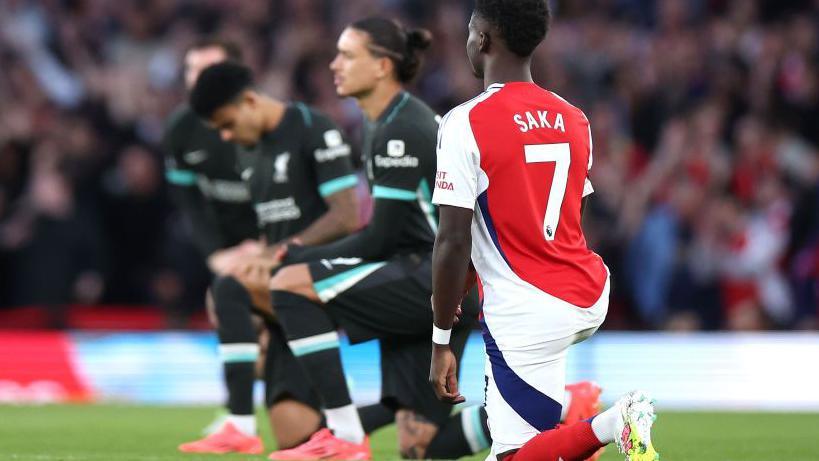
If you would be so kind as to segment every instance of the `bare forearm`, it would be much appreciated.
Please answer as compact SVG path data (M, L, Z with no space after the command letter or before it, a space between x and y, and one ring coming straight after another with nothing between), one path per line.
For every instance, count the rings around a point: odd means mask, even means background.
M326 212L305 229L294 237L301 241L302 245L318 245L334 241L351 233L358 227L357 219L331 209Z
M355 232L359 227L358 199L354 188L346 188L324 198L328 206L328 210L309 226L301 232L293 237L298 239L302 245L320 245L328 243Z
M464 281L469 270L471 247L471 239L469 234L449 237L440 234L436 240L433 256L433 292L434 322L437 327L444 329L451 329L456 311L463 297Z
M285 261L289 264L341 257L355 257L367 260L384 260L395 254L398 238L403 224L410 209L406 202L382 199L377 199L375 205L373 217L369 224L360 231L328 244L315 246L302 246L289 250Z

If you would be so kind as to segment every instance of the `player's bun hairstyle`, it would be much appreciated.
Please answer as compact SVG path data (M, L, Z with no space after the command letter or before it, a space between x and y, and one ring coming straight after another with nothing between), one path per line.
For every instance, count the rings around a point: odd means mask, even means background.
M190 94L189 101L192 109L202 118L208 119L220 108L236 100L244 91L252 86L252 73L248 67L231 61L226 61L207 67L199 76Z
M188 47L187 51L198 50L209 48L219 48L223 50L228 60L236 62L241 62L243 58L241 50L237 43L219 38L211 37L197 39L192 45Z
M543 41L548 31L550 16L550 12L547 0L476 0L475 7L475 13L496 27L509 50L520 57L527 57L531 55L536 47Z
M352 23L350 27L365 32L369 35L371 42L368 48L374 55L381 57L388 57L393 63L396 70L396 78L402 83L408 83L413 80L418 73L422 62L422 52L431 46L432 35L427 29L411 29L405 28L397 21L380 17L370 17Z

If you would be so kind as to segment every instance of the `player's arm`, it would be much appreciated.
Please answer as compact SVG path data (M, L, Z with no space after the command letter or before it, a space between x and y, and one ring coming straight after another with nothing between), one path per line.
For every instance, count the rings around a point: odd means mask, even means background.
M422 176L420 163L418 167L402 167L378 169L374 172L373 189L374 206L372 220L360 231L331 244L317 247L295 247L288 253L287 262L301 262L339 257L355 257L371 260L382 260L394 254L399 237L403 230L402 226L415 210L417 200L417 192ZM422 138L412 126L392 126L387 129L383 141L374 146L374 152L386 156L390 145L401 145L407 156L424 149L434 149L434 140Z
M369 224L359 231L332 243L318 246L291 246L288 250L285 262L289 264L341 257L355 257L372 260L378 260L383 259L391 255L401 231L401 227L411 210L407 204L400 201L385 199L375 199L373 216Z
M209 207L197 184L197 177L195 172L189 169L183 158L183 146L180 140L181 136L178 125L172 121L163 135L162 145L165 156L165 174L169 187L171 199L183 215L191 223L193 243L204 256L208 258L221 247L223 239L209 212Z
M336 240L353 232L359 227L358 200L355 187L350 187L323 198L328 206L328 210L305 229L293 237L305 245L317 245Z
M304 108L310 115L310 122L305 143L318 184L318 191L328 205L328 210L305 229L294 237L305 245L318 245L336 240L355 231L360 227L359 216L359 205L356 189L358 178L354 170L351 159L351 147L334 123L323 114Z
M464 295L464 282L469 271L471 248L471 235L470 227L474 210L450 206L441 206L439 210L439 229L434 246L432 265L434 322L433 355L431 366L430 380L439 398L444 401L455 404L466 400L458 393L455 357L449 349L448 337L453 325L456 312ZM446 336L446 341L435 337L442 334Z
M477 147L470 141L471 129L465 116L456 112L444 119L439 132L437 181L432 203L439 205L439 226L433 253L432 268L434 324L432 341L433 349L429 381L439 399L452 404L465 401L458 391L456 359L449 347L449 338L455 315L464 295L465 281L471 274L470 256L471 252L471 225L478 193L477 178Z
M588 129L589 135L589 142L588 146L589 150L589 155L587 167L587 175L585 180L581 202L580 214L581 218L581 223L587 203L589 195L590 195L595 191L590 179L589 174L593 164L593 147L591 129L588 119L583 115Z

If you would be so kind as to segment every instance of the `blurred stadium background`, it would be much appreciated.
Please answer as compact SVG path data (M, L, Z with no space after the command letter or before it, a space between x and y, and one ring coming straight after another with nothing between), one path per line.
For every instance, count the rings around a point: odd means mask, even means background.
M819 411L819 189L819 0L552 0L555 19L547 40L536 52L534 79L582 108L590 117L594 139L593 196L584 222L589 244L604 257L614 277L610 314L601 334L571 352L569 379L597 379L610 399L636 384L628 363L644 362L647 373L640 378L667 408ZM214 338L201 308L209 274L189 238L190 229L169 201L158 144L165 116L186 97L181 76L182 53L197 37L214 35L239 42L264 91L286 100L300 100L316 106L356 137L362 116L353 102L336 98L328 69L338 33L352 20L377 13L430 29L436 39L413 91L442 114L482 89L470 74L464 48L470 1L382 0L0 0L0 402L110 402L217 405L223 399ZM378 385L371 344L343 350L356 400L363 402L377 398ZM482 346L476 336L464 362L466 394L473 402L481 400Z

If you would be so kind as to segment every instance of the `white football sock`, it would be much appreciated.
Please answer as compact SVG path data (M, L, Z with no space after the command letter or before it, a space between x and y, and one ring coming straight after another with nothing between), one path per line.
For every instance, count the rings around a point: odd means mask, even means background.
M256 436L256 422L255 415L237 415L229 414L226 421L231 423L241 432L246 435L251 436Z
M621 417L620 406L616 404L594 417L591 424L593 432L600 442L604 444L612 443L617 435L616 432L616 423Z
M565 391L564 399L561 411L560 420L561 422L565 421L566 415L567 417L568 410L571 404L572 396L570 392L569 391Z
M351 442L359 444L363 442L366 435L363 429L359 416L358 410L354 404L350 404L345 406L331 409L326 409L325 412L328 428L333 431L334 435L339 438Z

